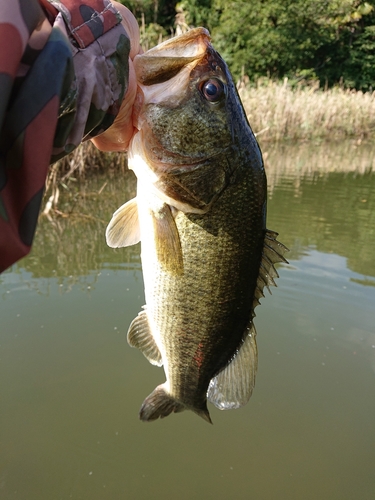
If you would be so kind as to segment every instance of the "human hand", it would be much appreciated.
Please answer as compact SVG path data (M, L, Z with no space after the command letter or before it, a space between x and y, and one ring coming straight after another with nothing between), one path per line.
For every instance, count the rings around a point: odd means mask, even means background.
M140 46L140 36L138 23L132 13L123 5L114 1L112 3L122 16L122 23L130 39L131 47L129 58L129 73L128 88L123 100L118 114L113 124L104 132L91 140L96 147L103 151L126 151L128 147L135 130L132 119L133 107L136 95L137 85L133 61L134 57L138 54L143 52Z

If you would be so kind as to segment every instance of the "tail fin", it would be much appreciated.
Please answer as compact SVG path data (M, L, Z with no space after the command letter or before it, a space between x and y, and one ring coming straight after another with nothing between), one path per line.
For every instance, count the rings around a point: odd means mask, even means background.
M164 384L157 387L144 401L141 407L139 415L142 421L153 421L159 418L163 418L171 414L172 412L177 413L187 409L187 407L170 396L165 389ZM207 408L201 410L192 408L195 413L196 413L210 423L212 423L208 412Z
M157 387L144 401L141 407L139 415L142 421L151 421L155 420L159 418L163 418L167 416L173 412L177 413L182 411L186 408L180 403L167 394L163 384Z
M212 420L211 420L209 412L206 406L205 408L201 409L192 408L192 409L194 412L195 413L202 418L207 422L211 424L212 424Z

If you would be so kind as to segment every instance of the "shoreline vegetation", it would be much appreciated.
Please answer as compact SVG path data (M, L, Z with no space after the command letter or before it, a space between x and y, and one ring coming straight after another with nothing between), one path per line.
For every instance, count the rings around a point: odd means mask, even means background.
M259 141L264 142L327 140L351 139L362 140L375 138L375 92L363 92L359 90L347 89L338 86L328 89L320 89L318 81L292 87L289 83L287 78L280 82L267 79L260 79L254 84L250 84L249 77L244 77L239 82L237 86L250 124Z
M252 84L246 75L239 80L237 87L250 124L264 153L276 144L316 143L346 141L358 146L363 142L372 142L375 137L375 92L365 92L337 87L322 90L316 82L306 83L295 86L290 85L286 78L282 82L263 78ZM106 171L110 175L122 173L127 169L127 158L125 153L104 153L98 150L88 141L80 146L72 153L52 166L47 180L42 213L49 216L51 208L57 209L60 189L66 190L70 185L86 175Z
M330 143L303 142L274 144L270 142L262 144L262 148L268 183L268 198L277 209L269 207L270 227L275 228L282 234L298 234L304 237L294 242L289 257L298 260L308 245L315 245L319 251L336 253L348 258L349 268L358 273L375 276L375 264L372 256L375 243L375 233L367 228L375 227L375 201L371 195L375 173L375 144L364 141L358 145L353 141L339 141ZM59 284L64 283L64 290L74 283L81 282L83 289L92 284L96 270L109 269L139 269L139 245L118 249L108 248L105 239L105 229L114 211L136 195L136 178L132 172L113 164L111 168L91 170L81 182L76 174L64 180L67 190L57 183L60 193L57 209L53 207L48 217L42 216L39 222L32 253L27 261L27 270L35 277L52 276L57 278ZM356 231L352 238L343 244L341 236L342 225L351 224ZM322 197L316 193L317 188L322 194L335 192L339 195L321 202ZM290 204L294 206L292 210L288 208ZM20 268L25 267L21 260ZM296 219L296 212L301 215Z

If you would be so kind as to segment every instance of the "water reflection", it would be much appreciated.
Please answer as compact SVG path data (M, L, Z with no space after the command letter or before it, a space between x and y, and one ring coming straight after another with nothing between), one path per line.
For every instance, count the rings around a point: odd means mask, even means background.
M348 267L359 274L375 276L375 261L374 256L375 238L375 148L371 145L356 146L349 144L340 145L320 146L280 147L265 153L271 201L270 206L272 211L269 227L274 226L281 235L287 234L290 240L285 242L291 250L290 258L299 259L308 247L313 247L322 252L333 253L346 257Z
M276 145L268 143L262 144L260 136L260 142L267 169L269 193L272 194L274 186L286 177L292 178L297 194L301 177L314 178L331 173L352 173L361 175L375 170L375 143L368 143L359 141L355 142L347 140L336 143L308 143L302 144L284 143Z
M307 247L313 247L322 252L338 254L348 258L348 267L359 274L375 276L375 260L373 256L375 243L375 149L372 145L355 145L346 143L326 146L315 145L281 146L271 149L263 147L269 187L269 214L268 227L279 232L280 238L291 250L288 258L297 259L303 256ZM73 281L104 266L110 269L120 269L126 267L140 268L139 245L117 250L107 247L104 236L105 228L114 210L136 194L136 182L133 173L129 172L109 180L104 176L96 176L62 193L58 209L63 216L56 215L51 222L45 217L41 217L32 253L11 271L17 273L19 268L24 269L34 277L62 277L70 276Z
M61 292L68 291L75 283L80 283L83 289L95 285L98 272L103 269L140 269L139 245L119 250L110 249L105 242L105 228L115 209L133 196L136 190L136 181L132 172L128 171L113 179L98 175L77 184L71 184L68 191L62 190L58 207L58 213L54 214L50 220L44 216L40 216L34 244L30 255L17 264L9 271L0 276L0 284L16 279L28 287L36 287L44 293L48 293L49 282L39 278L54 278L61 287Z
M104 236L105 227L115 209L135 194L135 181L131 173L110 180L102 191L106 178L98 176L62 195L59 210L63 213L51 222L41 218L32 254L0 276L0 496L1 500L69 498L99 500L162 498L203 498L338 500L373 500L375 488L375 340L374 319L375 289L373 249L375 243L373 151L370 147L345 145L342 154L337 146L264 149L270 189L268 227L280 232L280 240L290 248L290 266L280 266L279 287L257 309L259 368L255 392L246 408L226 413L212 408L213 427L188 412L148 425L138 422L137 411L143 399L163 378L162 371L148 364L141 353L126 344L127 327L143 305L143 287L138 246L115 250L106 247Z

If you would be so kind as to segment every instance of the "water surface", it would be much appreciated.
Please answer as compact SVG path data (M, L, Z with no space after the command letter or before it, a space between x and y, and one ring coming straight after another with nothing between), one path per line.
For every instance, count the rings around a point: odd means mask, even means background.
M165 498L262 499L374 500L375 494L375 182L373 148L365 145L263 147L269 179L269 228L280 232L280 240L290 248L290 266L280 265L278 285L257 310L259 365L256 387L249 404L240 410L221 412L210 405L213 427L189 411L149 424L139 422L137 414L142 401L164 378L162 369L151 366L141 353L126 344L127 327L144 303L139 246L118 250L106 248L103 230L113 211L133 195L135 184L131 174L120 178L95 177L81 185L72 182L59 205L60 216L41 220L32 254L0 276L0 498L29 500L74 499L101 500Z

